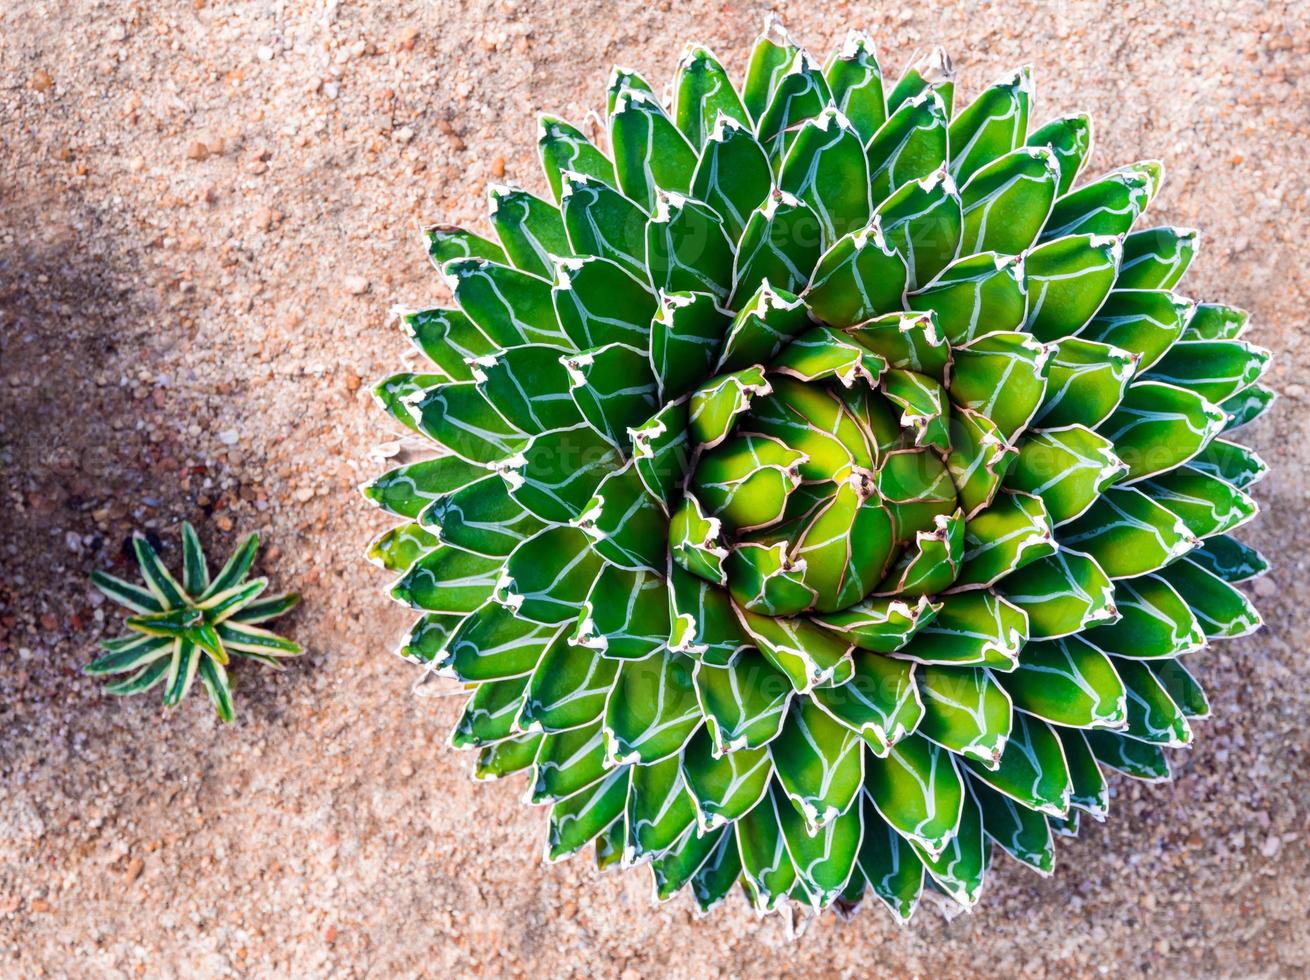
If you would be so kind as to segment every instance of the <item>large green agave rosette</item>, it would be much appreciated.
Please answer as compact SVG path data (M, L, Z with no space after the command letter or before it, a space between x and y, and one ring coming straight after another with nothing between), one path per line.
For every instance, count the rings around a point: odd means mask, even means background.
M539 144L551 199L499 186L490 192L495 240L444 226L427 232L428 251L453 288L455 307L406 313L403 324L431 366L385 378L375 391L388 412L438 451L377 478L364 492L404 522L373 544L373 560L401 574L391 594L423 614L399 651L472 692L452 742L477 748L479 777L529 771L531 801L549 807L547 856L555 860L593 842L600 867L649 862L660 899L688 884L702 909L717 903L738 880L761 911L786 900L850 910L869 890L904 919L926 883L967 907L977 901L994 846L1045 874L1053 869L1053 838L1107 812L1106 768L1153 781L1169 776L1164 748L1188 744L1207 698L1180 658L1261 622L1234 584L1261 572L1264 560L1227 533L1256 513L1245 489L1265 467L1228 435L1268 406L1264 351L1238 340L1246 315L1173 292L1197 248L1193 231L1133 228L1162 182L1159 163L1136 163L1073 187L1092 140L1085 116L1063 117L1030 132L1031 78L1021 70L955 112L949 63L938 53L886 86L869 41L857 34L822 68L774 26L755 46L741 95L706 49L689 47L676 74L670 110L636 74L616 71L608 100L608 156L569 123L543 116Z

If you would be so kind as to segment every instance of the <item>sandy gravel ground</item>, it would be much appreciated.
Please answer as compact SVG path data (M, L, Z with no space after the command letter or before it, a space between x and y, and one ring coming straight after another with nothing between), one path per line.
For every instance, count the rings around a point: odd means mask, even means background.
M852 25L870 28L894 73L916 47L942 42L954 53L966 95L1017 63L1036 63L1041 119L1083 107L1098 123L1097 168L1158 155L1170 171L1154 220L1202 227L1206 244L1187 281L1188 292L1251 309L1254 340L1278 352L1270 380L1283 399L1248 435L1275 469L1256 492L1268 512L1246 536L1277 562L1256 590L1268 627L1197 658L1216 710L1169 786L1116 783L1111 821L1060 847L1057 874L1045 881L1000 858L978 911L951 918L931 904L904 930L875 908L848 925L826 915L793 941L782 919L757 920L739 898L701 922L683 900L652 908L644 871L597 877L583 858L549 869L539 863L545 816L520 804L521 784L474 785L470 756L444 747L459 700L413 698L413 672L388 652L408 617L382 598L383 577L360 554L385 523L354 490L376 468L367 451L390 431L366 395L367 381L398 365L407 346L386 315L390 306L446 299L416 240L425 221L480 221L484 182L503 177L540 191L531 114L549 107L575 120L600 103L612 61L664 80L689 36L708 42L739 73L765 8L761 4L456 2L11 0L0 5L0 976L717 976L1304 975L1310 964L1305 638L1310 632L1306 558L1310 407L1307 378L1310 44L1306 5L1227 0L1180 4L1074 2L793 4L787 22L812 48L826 50ZM170 540L182 518L196 521L216 552L254 529L268 538L262 569L308 599L287 625L313 652L285 674L241 673L236 726L222 728L199 696L165 717L154 698L115 702L78 671L115 618L87 588L89 570L119 564L132 527L154 528Z

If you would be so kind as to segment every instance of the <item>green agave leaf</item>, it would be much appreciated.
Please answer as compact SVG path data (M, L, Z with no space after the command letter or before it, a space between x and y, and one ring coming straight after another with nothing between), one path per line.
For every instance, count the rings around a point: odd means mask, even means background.
M763 369L759 365L726 374L721 374L702 384L692 392L689 404L689 431L694 440L704 449L710 449L721 443L733 430L739 417L750 409L753 397L771 394L773 388L765 378Z
M1258 551L1227 535L1219 535L1203 541L1200 547L1188 554L1189 560L1202 567L1229 583L1235 583L1245 581L1264 573L1269 568L1268 563Z
M753 46L747 69L743 91L743 103L753 119L758 121L763 115L773 94L786 71L800 49L796 43L789 35L777 15L766 15L763 31Z
M1043 241L1080 234L1121 236L1126 234L1144 211L1158 189L1163 177L1163 166L1157 161L1144 161L1120 168L1057 199L1042 237Z
M436 670L467 683L501 680L528 675L533 671L559 632L557 628L520 619L509 610L495 602L488 602L477 609L460 623L446 641L441 657L435 664ZM411 634L411 649L415 643Z
M211 580L203 594L199 597L201 601L209 600L241 584L252 567L259 543L259 536L254 533L245 538L217 574ZM148 585L158 594L159 583L152 584L144 563L141 569ZM137 553L138 561L142 560L143 551L138 547Z
M903 647L918 629L930 623L940 609L940 604L925 596L920 596L914 603L898 597L870 597L852 606L838 612L814 616L815 621L829 629L840 633L857 648L879 653L891 653Z
M411 404L417 423L418 430L454 454L472 463L486 465L499 462L523 450L528 444L529 436L504 419L473 382L458 382L437 385L424 391L415 392Z
M988 837L1014 858L1046 876L1053 873L1055 859L1053 841L1050 828L1044 816L1021 805L977 780L970 780L970 790L981 811L984 830Z
M471 365L474 380L485 399L513 426L530 435L576 425L582 421L570 395L568 374L560 360L570 352L562 347L537 344L513 347L474 360Z
M1115 668L1126 688L1127 722L1123 734L1154 744L1176 747L1188 745L1192 740L1192 733L1186 718L1169 697L1167 692L1143 661L1115 658Z
M182 584L183 590L187 595L195 596L203 594L209 585L210 574L197 532L191 523L184 520L181 533L183 554L182 565L183 579Z
M883 93L883 78L872 40L862 32L849 31L842 47L832 56L825 69L825 78L831 91L832 103L849 121L861 139L862 144L866 144L886 120L887 111Z
M884 235L879 221L875 219L865 228L847 234L832 244L817 260L803 297L815 319L836 327L851 327L900 308L908 274L905 262Z
M525 508L546 522L563 523L578 519L583 514L604 477L622 465L622 459L612 443L588 424L535 436L521 454L506 461L502 474L508 485L510 495Z
M1179 338L1195 306L1192 302L1167 291L1135 290L1114 290L1109 294L1096 314L1079 335L1082 339L1114 346L1138 357L1135 372L1139 374L1158 361Z
M471 359L494 352L498 347L462 311L451 309L428 309L401 313L400 318L401 326L406 335L419 351L450 380L459 381L472 380L472 374L466 362Z
M1224 431L1235 429L1254 421L1265 413L1277 398L1276 392L1270 388L1260 384L1254 384L1223 401L1219 406L1229 418Z
M609 562L627 569L663 570L668 554L668 520L656 500L648 494L632 462L611 473L601 482L587 508L577 523L592 539L592 547Z
M854 670L850 680L841 685L816 688L812 695L816 705L859 735L877 756L885 756L890 747L914 731L923 716L924 708L914 680L916 665L864 651L857 651L853 658Z
M972 795L966 793L963 798L960 819L957 831L940 854L934 855L912 840L911 844L934 882L951 898L966 908L971 908L979 899L988 860L989 847L983 831L981 810Z
M1048 217L1057 192L1060 179L1060 165L1054 152L1044 147L1021 147L999 157L977 170L963 185L959 193L963 223L960 250L965 255L990 251L1005 255L1018 255L1027 250L1037 239Z
M792 140L781 167L778 187L810 206L819 219L825 242L830 243L868 224L870 216L868 166L863 142L855 129L836 107L829 106L801 125Z
M955 73L949 57L944 49L939 46L910 63L887 98L888 111L894 111L907 101L929 90L936 92L942 100L946 117L950 117L952 109Z
M506 557L522 542L544 528L545 524L525 509L510 494L506 482L501 476L493 474L453 493L434 500L421 514L421 524L435 529L438 541L487 557Z
M521 270L543 278L550 278L553 274L552 256L572 255L559 207L525 191L492 184L488 192L490 204L489 216L511 264Z
M764 110L758 117L757 135L777 170L778 162L783 159L805 121L817 116L831 100L831 94L822 73L804 50L797 49L779 75Z
M404 465L390 470L366 484L361 488L364 495L384 510L399 517L414 519L434 500L479 480L487 474L485 468L456 456L450 455Z
M731 851L736 852L733 828L726 827L718 831L701 836L696 828L689 829L675 845L652 862L651 866L657 900L664 901L671 897L704 868L709 868L715 855L720 855L725 839L732 842Z
M919 531L877 590L882 593L905 597L924 597L934 595L947 589L957 579L964 552L964 534L965 522L963 512L959 511L951 515L938 515L933 531Z
M443 274L449 283L460 308L500 348L530 343L569 344L568 338L561 328L551 301L549 281L511 267L476 258L451 261L443 267Z
M773 542L741 542L729 552L727 568L729 591L735 602L743 608L767 616L791 616L806 610L816 601L816 591L805 583L806 566L789 558L786 540Z
M1258 508L1254 500L1242 491L1217 477L1185 467L1182 467L1141 482L1140 489L1178 516L1196 538L1205 538L1229 531L1245 523L1256 515Z
M391 589L391 597L413 608L432 612L469 613L481 606L493 593L502 565L502 559L478 555L452 546L441 546L423 555Z
M675 563L670 563L670 611L672 619L669 643L670 649L697 657L703 662L721 666L727 664L736 653L750 645L726 592L685 571Z
M1027 494L1006 492L997 495L989 507L976 515L966 523L962 572L956 581L957 586L990 586L1034 561L1055 553L1056 545L1052 537L1052 520L1041 498Z
M1048 386L1042 405L1036 417L1036 423L1046 428L1055 428L1068 425L1082 425L1094 428L1107 419L1120 403L1137 366L1137 358L1128 352L1108 345L1076 338L1066 338L1053 344L1053 352L1047 367Z
M938 331L935 312L923 313L893 313L875 318L846 329L847 333L868 349L882 356L890 367L908 370L942 380L950 357L950 347Z
M670 595L668 583L660 575L644 570L633 571L613 565L605 565L593 584L583 607L572 642L597 650L604 656L622 659L640 659L665 648L670 634Z
M1029 302L1026 327L1041 341L1057 340L1078 332L1091 320L1115 285L1122 249L1120 240L1110 235L1079 234L1046 241L1024 255L1024 282Z
M93 661L84 668L84 673L93 676L100 676L135 671L154 663L162 658L171 657L175 643L175 637L134 634L127 638L122 646Z
M544 735L534 763L529 800L533 803L564 799L587 787L595 785L608 774L624 770L626 766L611 771L606 761L603 736L599 722L592 725Z
M1268 350L1237 340L1184 340L1174 345L1146 374L1147 378L1193 391L1211 402L1222 402L1254 383L1264 372L1270 357Z
M867 791L861 806L864 830L857 862L859 870L875 894L892 912L900 922L908 921L916 907L923 883L923 865L908 840L895 831L880 815Z
M894 655L925 664L994 666L1004 671L1012 669L1028 634L1027 616L1019 607L988 590L973 590L940 596L940 608L935 618L917 632L910 642L897 651Z
M962 257L943 269L933 281L905 298L910 309L923 312L935 312L939 329L953 347L964 344L983 333L1016 330L1024 324L1027 305L1018 258L988 252Z
M1045 506L1053 527L1065 524L1085 513L1105 491L1127 473L1127 466L1115 455L1113 442L1080 425L1040 430L1027 434L1019 443L1017 456L1005 480L1006 488L1038 496Z
M782 441L768 436L744 435L724 443L703 457L693 476L691 490L705 505L709 515L720 518L737 530L766 526L779 520L784 513L787 496L800 482L801 475L797 468L803 459L803 454L784 445Z
M696 812L682 775L681 764L676 756L653 765L631 767L629 787L625 813L626 837L623 861L628 865L657 856L676 844L679 839L695 822Z
M891 518L876 495L867 496L848 481L839 485L834 493L803 522L803 528L792 538L791 559L797 563L804 562L803 581L814 594L813 606L821 613L835 612L849 607L868 594L881 577L894 548Z
M774 765L766 748L744 748L724 753L716 753L712 737L703 729L695 734L685 748L682 758L683 774L694 801L699 829L702 834L709 834L722 825L734 822L746 815L767 793Z
M447 261L463 258L480 258L499 263L506 262L504 251L496 244L483 237L453 225L435 225L425 229L423 233L430 259L439 271Z
M906 737L891 747L884 758L872 756L866 760L866 790L879 815L920 853L930 857L942 854L960 826L964 795L963 783L950 753L917 734Z
M796 870L799 885L812 908L819 910L825 908L839 897L855 869L863 832L860 806L855 805L818 829L811 829L794 807L780 806L778 812L789 857Z
M710 856L692 878L691 888L700 911L703 915L719 903L741 876L742 867L740 853L734 833L725 828L718 836L718 840Z
M1014 716L1009 739L996 767L990 768L969 758L964 761L971 779L983 782L1026 807L1048 815L1061 816L1067 814L1071 800L1071 781L1061 741L1049 724L1018 711Z
M622 662L606 708L604 726L609 756L617 763L635 762L649 764L678 753L701 724L702 719L693 681L694 662L686 656L666 650L643 660L626 660Z
M1268 466L1255 452L1245 447L1216 438L1189 462L1189 468L1222 479L1241 490L1261 480L1268 473Z
M1115 586L1115 605L1121 617L1116 621L1087 631L1084 638L1104 651L1133 658L1171 658L1200 649L1205 643L1205 635L1199 623L1179 593L1162 578L1149 575L1117 582Z
M578 528L556 526L547 528L518 546L505 562L503 574L496 585L496 599L524 619L547 624L561 624L575 620L603 564L601 558L590 548L587 536Z
M797 875L787 850L786 841L781 828L780 811L790 806L779 788L773 787L754 808L736 822L735 831L742 861L743 884L750 899L758 911L767 912L776 909L792 890L797 880Z
M681 487L686 474L690 449L687 437L688 417L688 404L684 397L667 404L646 422L628 431L632 446L632 457L639 476L649 492L667 512Z
M621 866L627 829L626 818L616 820L595 838L594 849L594 858L597 870L603 872L617 865Z
M416 523L407 523L386 531L372 542L367 553L368 559L383 568L392 571L405 570L420 557L440 544L438 538Z
M1131 578L1163 567L1195 547L1197 542L1177 516L1139 490L1131 487L1110 487L1076 520L1060 528L1059 543L1063 547L1084 552L1094 559L1112 579Z
M1058 195L1067 195L1090 151L1092 143L1092 130L1090 118L1084 113L1055 119L1028 135L1026 146L1050 149L1059 167Z
M767 285L786 294L798 292L809 283L823 250L823 233L818 215L807 203L781 190L774 190L763 203L749 216L739 242L734 271L734 284L729 305L740 312L753 303L749 298L755 296Z
M958 755L979 760L990 768L998 764L1011 728L1011 701L1005 690L986 668L942 666L921 666L916 676L924 713L917 729L920 734Z
M749 128L726 116L720 116L716 121L697 166L693 179L692 196L708 205L723 219L725 229L734 243L739 240L752 213L764 203L772 189L773 178L768 156Z
M889 99L890 116L869 141L866 148L868 163L871 199L877 203L884 200L908 181L924 179L946 164L949 110L939 90L927 89L893 107Z
M804 302L790 293L776 290L765 280L749 302L742 306L734 317L724 340L718 366L719 372L730 372L769 362L784 347L810 324Z
M222 665L210 657L201 657L198 667L198 674L214 708L222 721L230 723L235 720L235 714L230 683L227 672Z
M542 735L535 734L512 737L484 747L479 752L475 768L475 778L480 780L497 779L528 768L534 763L542 740Z
M546 858L550 861L556 861L580 849L611 825L623 812L627 796L630 773L626 767L613 770L602 782L567 799L560 800L551 808L548 828Z
M1086 736L1092 733L1074 729L1057 727L1053 729L1060 738L1068 766L1072 785L1071 805L1087 812L1098 820L1103 820L1108 812L1109 792L1105 778L1090 747Z
M949 452L951 448L950 431L950 401L944 388L935 380L927 376L897 369L889 369L882 378L882 389L888 399L901 410L900 426L913 434L915 446L926 447L931 446L943 452Z
M589 141L581 131L556 117L542 114L539 118L539 151L548 183L557 202L563 203L565 173L571 173L587 176L611 186L618 187L612 162Z
M1198 304L1192 312L1181 339L1189 341L1196 340L1235 340L1243 332L1250 316L1246 311L1237 308L1214 304Z
M527 675L479 684L468 702L451 736L451 742L455 747L482 746L507 738L516 733L515 722L521 708L525 691L529 680Z
M793 340L770 365L770 370L807 382L835 379L847 389L860 380L869 385L875 385L887 367L885 360L848 336L828 326L817 326L803 333Z
M1029 112L1033 87L1030 68L1025 66L1006 79L987 88L952 120L949 127L950 171L956 182L963 183L985 166L1022 145L1027 133Z
M1127 479L1134 480L1168 471L1197 455L1221 432L1228 419L1221 409L1193 391L1154 381L1138 381L1128 388L1118 408L1100 428L1100 432L1114 443L1116 455L1128 465Z
M592 256L612 261L643 282L647 279L645 250L647 215L639 206L614 187L612 180L602 180L567 171L563 176L561 210L571 252L579 256Z
M1171 289L1178 284L1194 257L1199 233L1191 229L1162 227L1138 231L1126 236L1123 243L1123 257L1116 285L1116 289Z
M303 654L303 648L293 641L262 628L244 623L229 621L218 624L216 637L211 636L211 648L221 648L224 652L254 659L275 669L282 669L279 659Z
M737 612L744 628L754 640L765 657L787 677L797 692L806 693L813 687L830 683L837 685L844 683L853 675L853 665L849 655L852 648L844 638L821 628L808 620L796 618L782 619L759 615L737 607Z
M107 597L118 604L138 613L155 613L164 611L164 605L150 590L118 578L108 573L97 570L92 573L91 578L94 585Z
M649 341L650 323L657 309L657 299L647 286L644 275L639 280L617 263L605 258L588 257L556 259L555 282L551 295L559 321L572 346L583 351L619 343L646 349Z
M728 580L722 563L730 554L723 544L722 523L718 518L706 515L696 495L687 493L670 519L669 532L669 550L671 558L678 566L706 581L725 586Z
M938 516L953 514L957 508L956 494L950 473L937 454L929 450L913 449L888 453L882 460L883 464L877 475L879 493L892 515L898 540L909 542L919 530L935 530Z
M465 620L465 614L453 614L429 613L424 615L417 620L404 640L396 650L397 655L412 663L419 664L433 663L444 651L449 639Z
M1156 782L1169 780L1171 776L1167 760L1162 748L1116 732L1100 730L1083 732L1088 745L1099 763L1136 778Z
M886 240L902 256L908 271L905 288L913 290L930 281L958 255L964 226L960 197L951 178L944 168L920 180L907 182L877 207L875 214Z
M418 430L418 422L414 414L412 399L446 380L442 375L425 373L401 372L386 377L375 383L372 392L375 402L394 419L411 430Z
M1262 626L1262 619L1246 597L1220 577L1201 566L1184 559L1158 572L1158 577L1169 583L1187 603L1207 638L1229 638L1247 635Z
M634 92L655 98L655 94L650 84L636 72L615 65L611 72L609 87L607 91L606 106L606 112L610 115L614 114L620 97L627 92Z
M990 333L954 350L947 385L954 403L985 415L1006 439L1012 438L1025 428L1043 401L1047 387L1046 368L1050 350L1023 333L998 331Z
M641 423L658 407L657 383L645 350L619 343L612 343L566 357L562 361L569 373L573 399L588 424L619 446L626 445L628 429Z
M1178 708L1186 718L1206 719L1210 713L1210 707L1205 693L1202 687L1177 659L1171 660L1147 661L1146 666L1161 685L1170 699Z
M722 218L708 206L680 195L661 192L646 231L648 264L651 280L657 289L665 292L694 291L708 292L722 302L733 288L734 245L727 232Z
M1000 582L997 589L1007 600L1025 611L1029 619L1029 634L1032 639L1050 639L1076 634L1092 626L1116 619L1115 590L1111 580L1092 558L1078 552L1061 549L1056 554L1036 560Z
M591 724L600 719L608 696L618 670L618 663L591 650L573 644L562 630L546 651L532 673L517 722L521 731L562 731Z
M994 422L974 410L956 408L951 417L951 448L946 462L957 492L958 501L965 516L972 518L992 503L1003 480L1016 460L1017 450L1004 437Z
M619 93L610 116L610 134L618 185L626 195L648 211L653 210L657 190L689 192L698 154L651 94L629 87Z
M720 116L728 118L744 126L749 126L749 117L726 71L710 51L698 45L690 45L679 62L673 85L674 95L674 119L677 126L693 147L700 150L710 137Z
M186 637L178 637L164 677L163 703L165 707L176 706L186 695L192 686L202 659L207 659L200 647Z
M810 834L836 820L840 814L846 813L857 798L864 780L863 741L857 734L824 711L810 697L793 700L781 732L768 746L779 782Z
M118 696L127 696L145 692L165 681L177 656L177 650L180 641L170 639L167 655L151 662L122 681L106 685L103 690L107 694Z
M1022 652L1018 666L1012 673L996 675L1000 684L1009 694L1018 709L1057 725L1079 728L1121 727L1126 717L1125 689L1110 658L1080 636L1069 636L1062 639L1029 642Z
M716 755L739 752L742 748L757 748L770 742L780 731L793 691L790 681L756 650L745 649L736 652L722 668L702 659L696 666L693 679L713 751Z

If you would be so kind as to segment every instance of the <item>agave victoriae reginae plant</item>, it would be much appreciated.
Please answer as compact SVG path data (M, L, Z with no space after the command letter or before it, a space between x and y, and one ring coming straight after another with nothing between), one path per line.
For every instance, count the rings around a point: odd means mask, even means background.
M182 529L182 580L173 577L146 536L135 534L132 545L146 586L136 585L99 570L92 574L92 581L105 596L135 613L127 619L129 634L101 642L106 654L85 667L85 672L92 675L128 674L126 678L106 686L106 692L117 695L137 694L163 683L163 704L169 708L180 702L198 676L218 715L225 723L234 720L232 685L227 668L233 655L283 670L282 659L301 654L301 646L258 625L283 615L300 601L297 594L262 597L269 581L265 578L246 580L258 549L258 535L251 534L213 578L194 527L185 522Z
M1262 571L1262 558L1227 534L1256 511L1244 489L1265 467L1226 434L1261 413L1272 394L1257 383L1268 355L1238 339L1245 314L1173 292L1197 248L1194 231L1132 228L1161 186L1161 164L1144 161L1074 185L1092 143L1088 118L1075 115L1029 130L1033 85L1023 69L955 108L950 64L938 53L885 85L870 42L857 34L822 68L773 25L755 46L740 94L705 48L688 48L666 105L637 74L616 71L608 98L608 155L566 121L542 117L539 146L551 197L494 186L490 218L499 242L448 226L427 232L428 252L452 286L456 307L406 313L403 324L431 366L385 378L375 393L392 416L439 447L439 455L386 472L364 491L406 522L374 543L373 559L402 574L391 594L424 613L400 651L473 691L452 740L479 749L480 777L530 770L530 800L549 805L548 858L559 858L594 840L599 865L649 863L661 899L687 885L707 908L739 881L760 910L787 900L848 909L869 890L905 918L926 882L968 907L976 901L994 845L1045 874L1053 867L1052 833L1075 833L1081 814L1106 814L1106 767L1149 780L1168 776L1164 747L1185 745L1207 699L1178 657L1257 627L1259 617L1233 584Z

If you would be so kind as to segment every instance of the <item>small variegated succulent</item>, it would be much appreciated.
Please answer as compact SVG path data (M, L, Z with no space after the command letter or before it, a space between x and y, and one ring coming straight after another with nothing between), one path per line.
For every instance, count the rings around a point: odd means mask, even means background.
M497 186L490 191L494 240L446 226L427 232L428 253L452 286L456 308L412 311L402 321L430 366L387 377L375 390L390 415L436 446L436 455L387 472L364 492L405 523L380 537L370 555L401 575L391 594L423 614L399 652L473 691L452 741L479 749L479 777L530 770L531 801L549 806L548 858L557 859L594 840L599 866L650 862L659 898L688 885L706 909L738 882L761 911L787 900L848 910L869 890L904 919L926 882L968 907L977 900L994 845L1045 874L1053 869L1053 838L1107 812L1106 767L1149 780L1169 776L1164 747L1186 745L1207 698L1178 658L1261 622L1234 584L1265 569L1261 557L1227 534L1257 510L1245 490L1265 466L1226 434L1261 414L1273 395L1258 383L1268 353L1239 339L1246 314L1174 293L1197 248L1192 230L1133 227L1161 186L1162 165L1143 161L1074 186L1092 142L1088 118L1074 114L1029 131L1034 87L1022 69L954 112L950 63L938 52L886 86L869 40L855 33L823 69L773 24L755 46L740 95L709 51L689 47L664 105L637 74L616 71L608 96L608 155L569 123L543 116L539 144L551 199Z
M252 533L212 579L196 530L185 522L182 531L182 577L180 583L169 571L150 542L140 533L132 541L145 586L136 585L99 570L92 574L92 581L106 597L135 613L126 620L131 633L101 642L106 654L85 667L86 674L95 675L129 674L126 678L106 685L105 692L116 695L141 694L160 683L164 684L163 704L170 708L182 700L198 676L220 718L227 723L234 719L232 683L227 669L231 656L243 657L280 670L283 659L303 653L300 645L257 625L283 615L299 602L298 594L261 597L268 585L267 578L247 579L258 548L258 536Z

